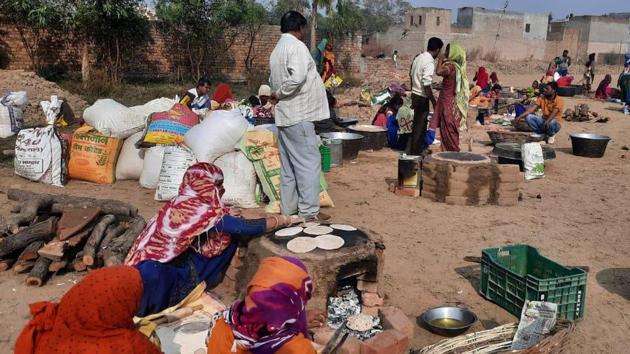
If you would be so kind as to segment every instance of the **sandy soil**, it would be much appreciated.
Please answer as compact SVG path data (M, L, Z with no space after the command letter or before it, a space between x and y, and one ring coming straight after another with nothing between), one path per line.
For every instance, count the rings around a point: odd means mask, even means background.
M397 153L387 150L370 153L362 152L358 160L335 169L327 175L331 195L337 206L327 211L338 222L348 223L372 230L384 238L386 249L384 290L387 304L399 307L414 321L427 308L447 303L466 305L477 314L480 320L472 329L479 330L518 320L499 307L483 299L478 293L479 266L461 260L465 255L479 256L483 248L516 243L525 243L535 246L545 255L565 265L585 265L590 267L588 281L585 319L578 323L576 333L571 336L568 353L625 353L630 345L630 269L630 241L628 237L630 226L630 193L627 179L630 172L630 154L621 147L630 144L630 118L621 114L619 105L582 98L565 100L568 107L578 103L588 103L595 112L611 117L608 123L565 123L556 141L557 158L546 165L546 178L523 183L521 190L524 199L515 207L469 207L451 206L422 199L399 197L387 191L387 181L397 178ZM53 278L42 288L27 288L24 284L24 276L6 272L0 275L0 313L4 319L0 325L0 352L9 353L20 330L28 319L28 304L40 300L58 300L81 276L73 273ZM56 188L29 182L14 176L12 170L0 168L0 188L17 187L31 190L120 199L135 204L146 218L151 217L161 205L152 199L152 192L141 188L135 181L123 181L111 186L101 186L73 180L64 188ZM609 135L612 139L603 159L590 159L573 156L568 135L574 132L593 132ZM417 326L411 346L419 348L442 339ZM476 127L471 131L475 141L473 151L490 152L484 144L488 139L482 127ZM506 85L526 85L539 75L521 74L504 77ZM0 193L0 215L10 212L5 193ZM362 120L369 120L374 110L361 114Z

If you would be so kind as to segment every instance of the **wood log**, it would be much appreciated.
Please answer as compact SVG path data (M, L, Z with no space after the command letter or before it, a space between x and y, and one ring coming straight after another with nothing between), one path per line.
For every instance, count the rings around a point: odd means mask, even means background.
M35 261L39 256L37 252L39 252L37 251L45 245L44 241L38 240L40 241L35 241L28 245L20 254L18 258L19 261Z
M68 248L67 242L55 239L48 243L38 251L39 256L47 258L53 261L60 261L63 257L65 252Z
M104 237L99 247L97 254L97 258L102 261L104 258L104 254L111 242L117 237L121 235L125 232L126 228L125 224L112 224L108 226L108 227ZM94 263L96 265L96 259Z
M44 257L39 257L36 262L26 279L26 285L31 286L41 286L46 279L49 272L49 267L52 262L51 260Z
M28 260L30 261L20 261L15 263L12 269L15 274L19 274L27 272L32 269L36 261L32 260Z
M54 235L58 218L52 217L44 221L28 227L13 235L6 237L0 241L0 257L3 257L11 253L25 248L30 244L35 241L41 240L46 241L50 240L53 235Z
M106 199L100 199L63 195L55 195L40 193L36 193L18 189L9 189L7 193L7 199L15 201L26 201L38 198L46 198L52 201L52 211L59 214L63 208L72 207L78 208L95 207L100 208L104 214L111 214L132 217L137 215L138 209L127 203L118 200Z
M131 221L129 226L125 233L112 241L103 254L103 258L105 266L108 267L122 264L133 244L146 225L144 219L140 217L136 217Z
M58 223L57 231L57 235L60 240L65 240L69 238L82 230L96 218L100 213L100 208L64 208L60 219Z
M83 250L83 255L82 260L84 264L88 266L92 266L95 262L96 252L109 226L116 221L116 217L110 214L104 216L93 229L89 237Z
M0 261L0 272L2 271L6 271L12 267L15 262L16 262L17 258L6 258L1 260Z
M83 261L84 251L79 251L76 256L72 263L72 267L75 271L80 272L85 271L87 268L86 264Z
M38 214L38 210L49 208L52 204L52 199L44 197L34 197L23 201L24 202L20 207L20 211L19 213L7 216L4 221L0 226L0 232L4 232L9 231L14 234L19 233L19 227L23 225L29 225L34 221Z
M55 273L65 268L68 264L69 263L67 259L63 258L65 259L63 259L59 261L54 261L49 265L48 270Z

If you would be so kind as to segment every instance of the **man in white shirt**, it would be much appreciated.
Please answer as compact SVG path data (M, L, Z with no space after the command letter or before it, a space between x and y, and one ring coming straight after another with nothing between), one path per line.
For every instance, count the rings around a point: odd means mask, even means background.
M435 60L441 52L443 45L443 41L436 37L433 37L428 40L427 51L416 56L410 69L410 76L412 88L412 107L414 110L414 116L411 136L410 136L406 151L409 155L420 155L425 151L427 147L424 140L427 129L427 120L431 102L435 108L436 102L431 86L435 69Z
M281 161L281 210L284 215L298 214L310 221L328 218L319 212L320 206L319 199L320 189L321 159L318 146L318 140L313 123L330 117L325 88L309 51L303 42L307 21L300 12L290 11L281 16L281 29L282 35L270 57L270 84L272 91L272 103L275 103L275 122L279 132L278 136Z
M201 110L210 108L210 99L208 95L211 83L207 78L200 78L197 83L196 87L189 90L187 92L180 100L179 103L186 105L193 110Z

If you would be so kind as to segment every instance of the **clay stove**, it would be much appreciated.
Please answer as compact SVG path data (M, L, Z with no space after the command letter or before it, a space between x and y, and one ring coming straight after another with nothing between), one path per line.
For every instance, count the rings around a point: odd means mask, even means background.
M421 196L439 202L456 205L479 205L492 204L504 206L512 206L517 204L519 195L519 187L523 178L517 165L507 165L495 163L486 156L467 152L442 152L431 155L422 161L422 183Z
M286 248L286 244L290 238L277 238L273 235L257 239L249 243L246 254L242 258L243 263L238 272L236 288L243 296L247 285L255 273L261 260L271 256L289 256L298 258L304 262L313 281L314 287L314 294L308 304L308 308L326 309L329 296L335 295L338 288L345 285L351 285L356 287L364 293L374 294L367 296L367 300L379 302L382 294L379 293L378 284L382 275L383 255L383 246L379 236L359 230L355 231L343 231L335 230L334 234L343 238L345 242L344 246L337 250L329 251L316 249L308 253L298 254L292 253Z

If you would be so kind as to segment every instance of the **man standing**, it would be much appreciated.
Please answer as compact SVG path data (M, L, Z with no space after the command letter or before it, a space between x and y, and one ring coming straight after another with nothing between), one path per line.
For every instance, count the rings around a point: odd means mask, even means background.
M568 72L569 67L571 64L571 59L568 54L569 54L568 50L564 50L562 55L560 64L558 66L558 72L560 76L564 76L568 75L569 70Z
M275 110L275 122L279 131L278 135L281 164L281 207L283 215L292 215L297 213L310 221L326 218L319 210L321 159L318 147L318 141L313 123L330 117L325 88L309 51L303 42L307 21L303 15L295 11L289 11L281 17L281 29L282 35L270 57L270 82L272 90L272 101L276 101Z
M562 98L557 95L557 91L558 87L555 81L545 85L541 91L543 95L537 98L533 105L516 118L517 121L524 118L531 129L538 134L546 134L547 138L547 143L553 144L555 140L555 136L561 129L562 114L564 105ZM542 117L533 114L537 109L542 109Z
M431 102L435 108L436 102L431 86L435 67L435 60L441 52L443 45L442 39L433 37L428 40L427 51L416 56L413 62L410 70L410 74L412 89L412 107L414 111L414 116L411 136L410 136L406 151L409 155L419 155L423 153L427 147L424 142L425 135L427 130L427 119L430 107L429 102Z

